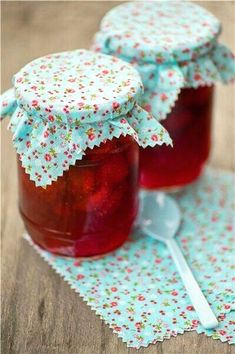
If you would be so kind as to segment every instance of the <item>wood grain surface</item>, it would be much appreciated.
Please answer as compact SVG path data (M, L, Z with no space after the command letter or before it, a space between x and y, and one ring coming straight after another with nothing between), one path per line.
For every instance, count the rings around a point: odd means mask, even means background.
M55 354L112 354L137 353L137 350L129 349L81 300L58 275L51 270L22 238L23 226L17 210L17 185L15 152L12 147L10 134L6 129L7 121L2 123L1 156L2 238L2 354ZM2 91L10 87L12 75L26 63L37 57L48 53L79 48L88 48L93 34L97 29L99 21L108 9L116 5L116 2L25 2L3 1L1 5L2 9L2 44L1 49ZM234 90L231 86L227 87L218 84L217 88L214 108L213 147L210 162L213 166L229 169L235 169ZM187 333L140 350L138 354L228 354L234 352L234 347L195 333ZM204 2L200 4L211 10L223 22L223 31L221 41L234 49L235 45L235 2Z

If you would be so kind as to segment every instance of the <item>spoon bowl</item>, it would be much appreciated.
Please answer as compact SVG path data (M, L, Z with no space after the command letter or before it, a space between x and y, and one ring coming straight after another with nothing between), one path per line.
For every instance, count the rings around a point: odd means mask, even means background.
M140 221L141 229L148 235L160 241L165 242L170 238L173 238L177 232L179 228L181 220L181 215L180 210L177 203L170 197L163 193L157 192L159 193L153 192L149 193L145 191L142 195L142 204L141 217Z

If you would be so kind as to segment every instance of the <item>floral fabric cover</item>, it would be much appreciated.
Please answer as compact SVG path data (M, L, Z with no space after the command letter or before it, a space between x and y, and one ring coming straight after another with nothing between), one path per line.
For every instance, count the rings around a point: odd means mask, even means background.
M142 83L138 72L129 64L117 58L84 50L72 51L49 55L35 60L25 66L13 77L14 89L7 91L1 98L2 116L12 114L9 127L13 134L13 142L23 166L37 186L44 186L52 183L66 170L84 155L87 148L93 148L108 139L122 135L130 135L143 147L166 143L171 145L171 140L165 129L148 113L141 108L137 103L143 91Z
M101 23L100 30L95 36L93 46L94 50L119 57L135 66L141 75L145 88L145 92L141 100L141 105L153 113L157 119L164 119L171 109L177 99L180 90L184 87L196 88L200 86L211 85L218 81L227 83L235 78L235 64L234 57L230 50L217 42L217 38L221 31L220 21L203 8L191 2L173 2L147 1L145 2L132 2L119 5L106 14Z
M219 326L213 330L205 330L200 324L180 277L165 245L139 232L135 232L127 242L118 250L102 258L94 260L82 260L56 256L37 247L27 238L38 252L50 265L83 299L128 346L138 348L169 338L185 331L195 330L199 333L204 333L214 339L219 339L223 342L235 343L235 319L234 234L234 219L235 205L232 191L235 180L234 174L217 170L209 170L198 182L187 188L181 193L175 195L182 212L182 223L177 236L177 240L197 280L219 321Z

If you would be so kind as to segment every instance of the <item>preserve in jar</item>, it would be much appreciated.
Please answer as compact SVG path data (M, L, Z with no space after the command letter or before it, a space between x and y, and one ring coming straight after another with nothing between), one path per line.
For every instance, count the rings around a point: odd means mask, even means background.
M138 106L137 101L142 92L142 84L139 74L131 65L116 58L83 50L53 54L35 60L28 64L14 76L14 90L7 91L3 97L2 106L4 115L11 113L10 129L13 133L13 142L18 154L19 209L27 231L35 243L49 251L66 256L83 257L95 256L107 253L121 245L129 235L138 210L138 169L139 145L144 147L157 144L171 143L168 133L151 115Z
M228 48L218 43L217 38L221 31L221 25L217 18L203 8L191 2L132 2L119 5L106 14L101 23L99 32L94 37L93 50L113 55L130 63L139 71L146 91L140 100L141 107L152 113L157 120L161 120L163 125L168 131L173 141L173 149L165 146L161 149L155 148L140 149L140 183L142 187L172 190L182 187L196 180L200 175L210 153L213 93L215 82L220 81L226 83L232 81L235 76L235 68L234 57Z
M19 161L18 167L19 171L19 209L29 233L38 244L51 251L63 254L86 256L109 252L117 247L125 241L129 233L137 212L138 202L138 181L137 177L138 165L138 146L133 138L129 136L125 137L119 137L100 145L92 150L88 150L84 158L76 161L75 165L70 167L68 171L64 172L63 177L59 177L57 182L50 185L45 189L35 187Z
M141 169L140 183L143 187L150 188L163 188L172 190L190 183L198 178L201 174L210 152L211 140L212 107L214 86L204 86L196 89L190 88L183 88L180 93L177 102L168 115L166 120L161 121L162 125L167 129L173 141L174 149L163 146L160 152L156 147L151 148L141 149L140 154L140 171ZM154 168L149 167L154 166Z

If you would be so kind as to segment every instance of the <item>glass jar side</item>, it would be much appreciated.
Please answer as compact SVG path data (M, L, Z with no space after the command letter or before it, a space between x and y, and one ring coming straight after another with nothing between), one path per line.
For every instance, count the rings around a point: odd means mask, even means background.
M25 172L19 161L18 165L19 187L19 208L27 230L34 241L39 245L49 251L66 256L84 257L95 256L106 253L120 246L128 237L138 209L138 144L129 136L125 137L121 136L118 140L115 137L112 141L108 141L93 149L88 149L83 160L79 160L55 182L46 188L36 187L34 183Z
M214 86L206 86L195 89L191 88L186 88L182 90L174 107L165 120L160 123L167 129L173 141L173 148L166 146L150 148L140 149L140 174L141 186L145 188L157 188L171 190L175 190L193 182L199 177L208 158L211 144L211 132L212 110Z

